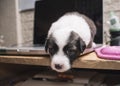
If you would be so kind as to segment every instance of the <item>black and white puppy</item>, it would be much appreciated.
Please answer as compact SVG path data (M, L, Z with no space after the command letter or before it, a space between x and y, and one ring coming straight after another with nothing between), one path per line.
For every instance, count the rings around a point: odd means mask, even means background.
M68 13L64 15L51 25L50 30L49 30L47 38L45 48L47 53L48 51L51 57L51 68L56 71L59 72L64 72L70 69L73 62L86 48L88 48L92 47L94 37L96 32L96 28L92 20L91 20L87 17L83 15L76 12L71 12L73 13Z

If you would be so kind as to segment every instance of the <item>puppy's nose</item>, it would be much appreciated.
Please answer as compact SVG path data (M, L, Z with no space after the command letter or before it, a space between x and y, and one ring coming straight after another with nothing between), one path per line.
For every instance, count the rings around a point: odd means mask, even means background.
M59 70L63 68L63 65L59 64L55 64L55 68Z

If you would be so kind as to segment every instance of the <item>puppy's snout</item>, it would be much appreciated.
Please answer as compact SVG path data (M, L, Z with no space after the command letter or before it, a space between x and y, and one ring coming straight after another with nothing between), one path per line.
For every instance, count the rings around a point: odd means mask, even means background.
M70 63L68 58L64 56L54 55L54 57L52 57L51 64L51 68L56 71L59 72L64 72L70 69L71 67Z
M63 65L59 64L55 64L55 68L59 70L63 68Z

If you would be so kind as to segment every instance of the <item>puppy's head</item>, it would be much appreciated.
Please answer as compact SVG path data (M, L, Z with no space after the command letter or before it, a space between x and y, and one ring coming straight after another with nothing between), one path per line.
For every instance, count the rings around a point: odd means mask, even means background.
M62 33L51 34L46 41L45 49L47 53L48 52L49 52L51 59L51 68L56 71L59 72L64 72L70 69L73 62L80 54L81 53L83 52L86 47L86 46L84 42L79 36L76 32L71 31L67 33L70 34L66 36L62 35L64 36L61 35Z

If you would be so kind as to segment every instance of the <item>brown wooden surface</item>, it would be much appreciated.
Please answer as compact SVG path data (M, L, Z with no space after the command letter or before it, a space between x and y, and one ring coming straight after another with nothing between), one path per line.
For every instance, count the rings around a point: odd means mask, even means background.
M74 68L84 68L99 69L109 69L120 70L120 66L118 65L120 65L120 61L119 60L115 61L117 60L106 60L98 58L95 52L93 52L84 56L82 56L75 60L72 66ZM2 63L6 63L19 64L34 65L46 66L50 66L50 60L49 56L8 56L0 55L0 62Z

